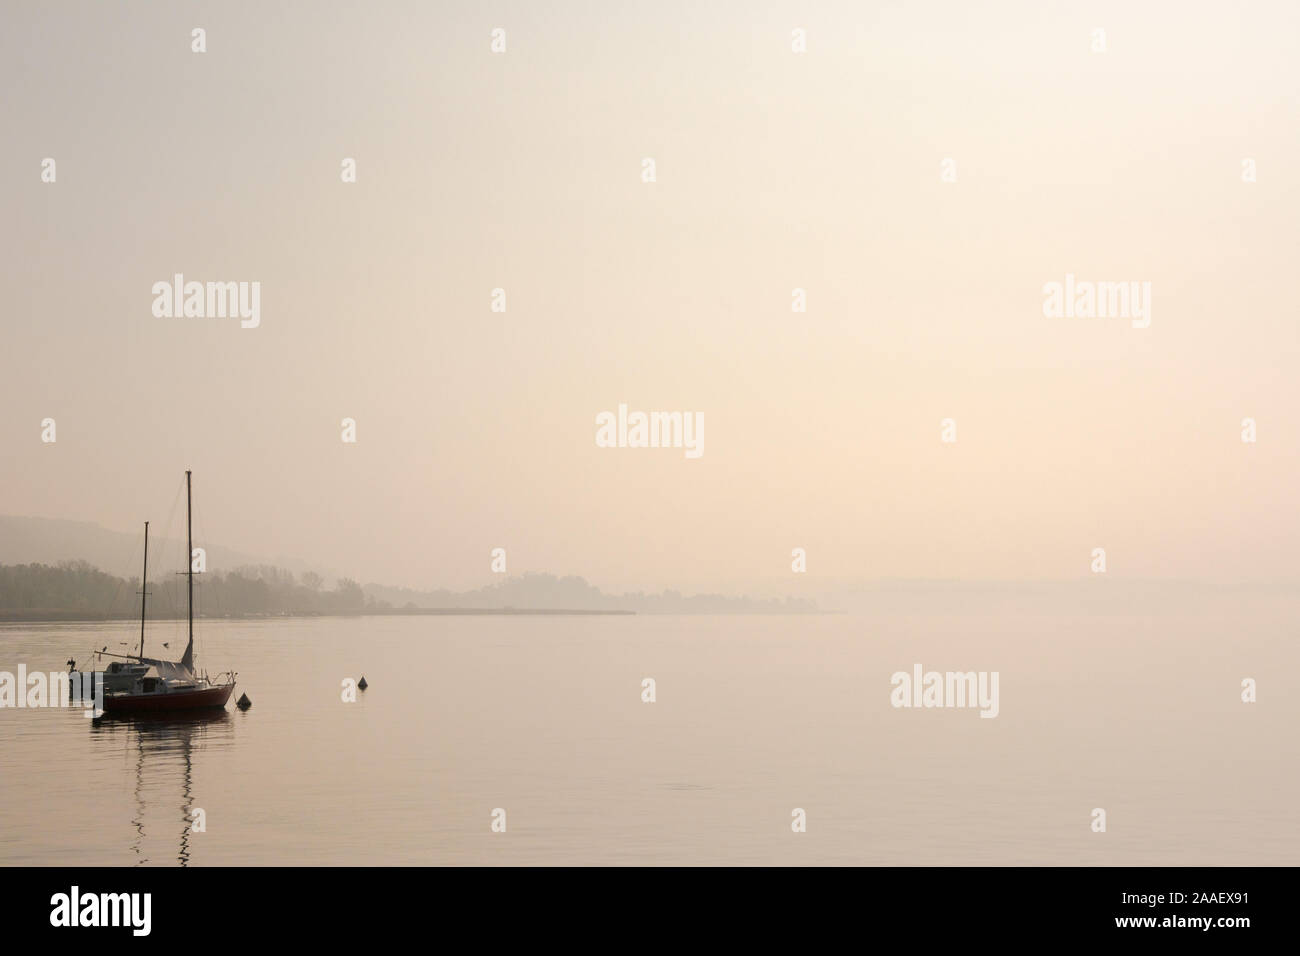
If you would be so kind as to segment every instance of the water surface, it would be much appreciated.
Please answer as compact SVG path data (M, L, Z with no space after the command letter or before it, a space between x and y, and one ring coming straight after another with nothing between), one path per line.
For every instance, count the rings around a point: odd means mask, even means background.
M1245 632L1238 599L1204 599L1191 606L1069 611L1009 599L973 607L824 616L331 618L200 622L199 664L214 672L233 666L255 706L198 720L92 721L70 710L0 710L0 862L7 865L516 864L1300 864L1295 601L1277 599ZM974 710L909 710L890 707L890 674L918 663L935 670L998 670L1001 714L982 720ZM0 670L63 670L68 657L134 637L125 624L0 626ZM341 701L341 680L365 675L371 687L353 704ZM182 648L180 625L166 622L149 639ZM1259 680L1259 703L1240 702L1243 677ZM1107 833L1089 829L1093 807L1108 811ZM807 833L791 832L792 809L807 811ZM491 833L493 809L506 809L507 833ZM645 677L656 680L657 703L640 700ZM188 829L194 808L205 811L206 833Z

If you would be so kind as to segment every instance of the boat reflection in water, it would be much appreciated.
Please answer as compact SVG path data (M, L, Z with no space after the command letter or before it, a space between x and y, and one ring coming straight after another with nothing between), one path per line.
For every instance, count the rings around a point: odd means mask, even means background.
M133 865L170 864L172 854L182 868L190 864L194 819L193 810L202 807L195 790L195 758L207 750L220 748L233 742L234 722L230 713L220 709L163 714L119 716L108 714L91 722L93 734L104 739L106 753L119 743L134 766L134 810L131 821L135 832L130 848L134 856ZM165 840L166 858L159 858L149 855L158 840Z

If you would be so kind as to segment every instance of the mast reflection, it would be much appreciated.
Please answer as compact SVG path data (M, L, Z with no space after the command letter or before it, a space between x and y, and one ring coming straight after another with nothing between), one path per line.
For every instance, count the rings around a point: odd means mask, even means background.
M152 803L163 804L153 799L157 791L179 793L179 803L173 805L179 820L175 860L182 867L188 866L191 858L190 838L195 796L194 782L195 756L212 743L231 737L234 722L226 710L208 710L152 716L140 715L117 717L106 716L92 722L92 732L114 741L120 736L122 744L132 752L134 760L134 807L131 822L134 832L130 848L133 866L142 866L151 862L146 850L146 823ZM156 782L160 774L167 782L160 786Z

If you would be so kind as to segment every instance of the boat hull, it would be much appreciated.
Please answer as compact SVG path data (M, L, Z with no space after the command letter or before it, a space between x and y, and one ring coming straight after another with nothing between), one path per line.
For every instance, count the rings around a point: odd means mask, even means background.
M236 684L230 684L190 691L176 691L168 693L110 695L105 697L103 710L107 713L149 713L224 708Z

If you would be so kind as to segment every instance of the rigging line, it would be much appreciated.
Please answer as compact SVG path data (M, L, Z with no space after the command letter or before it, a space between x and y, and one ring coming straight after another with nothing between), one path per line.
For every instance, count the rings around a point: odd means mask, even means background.
M217 617L224 617L225 608L222 599L222 586L229 572L222 576L222 580L218 580L216 571L209 566L205 572L204 577L211 576L211 581L200 581L206 585L210 585L213 609ZM198 527L205 550L211 542L207 535L207 527L204 519L205 509L195 504L192 509L195 522ZM196 635L196 653L206 661L207 653L205 636L206 627L203 633ZM208 614L209 604L205 601L203 605L204 615ZM206 586L200 593L208 591Z
M200 547L204 549L205 559L204 570L195 583L201 585L196 590L196 618L202 617L206 614L207 604L206 600L208 568L207 561L210 542L207 536L206 527L203 521L203 510L191 501L191 515L193 523L197 527L199 534ZM207 626L195 633L195 653L196 659L206 660L206 649L204 637Z
M177 638L178 605L174 589L177 577L169 569L174 567L177 550L176 538L171 537L179 504L180 495L184 484L182 480L176 484L176 489L164 528L165 532L164 540L172 542L169 548L160 548L161 556L159 567L164 571L160 581L160 588L167 611L167 618L170 622L170 644L175 642Z
M213 571L212 590L213 601L216 615L224 620L225 616L225 605L222 599L224 576L222 581L219 583ZM200 512L200 524L206 540L206 526L203 522L202 516L203 512ZM200 649L205 660L207 660L206 639Z
M194 618L196 622L202 622L205 604L203 599L206 591L207 541L198 515L199 511L194 502L192 493L189 502L189 520L192 528L198 528L197 544L193 544L194 547L202 549L204 553L204 571L194 573L193 604ZM202 636L206 628L197 625L193 630L194 648L194 660L200 660L205 658ZM192 553L188 560L193 561Z
M106 620L111 620L124 584L130 580L130 571L125 576L113 575L117 582L111 599L104 615ZM139 547L138 545L133 545L129 560L134 564Z
M165 522L162 526L163 532L159 546L159 561L157 567L165 570L171 563L174 554L169 554L170 549L165 546L167 542L172 541L171 533L179 500L180 492L179 487L175 494ZM174 619L176 612L176 607L170 585L172 576L165 573L161 580L160 592L169 617Z

